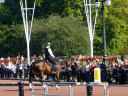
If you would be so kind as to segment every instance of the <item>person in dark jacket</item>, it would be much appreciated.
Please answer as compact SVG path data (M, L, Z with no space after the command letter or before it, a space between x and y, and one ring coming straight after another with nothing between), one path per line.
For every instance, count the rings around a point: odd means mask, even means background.
M44 51L45 51L45 60L47 60L51 63L53 64L51 74L56 74L55 69L54 71L55 67L56 64L54 60L55 58L55 57L50 47L51 43L49 42L47 42L46 47Z

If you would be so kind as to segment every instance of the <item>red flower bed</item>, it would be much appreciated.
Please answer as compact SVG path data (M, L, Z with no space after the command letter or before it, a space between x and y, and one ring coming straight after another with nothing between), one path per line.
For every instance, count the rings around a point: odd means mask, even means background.
M7 62L12 61L12 63L15 63L18 59L11 58L9 59L11 60L7 59L0 61L0 63L4 62L5 63L9 63ZM26 63L24 60L23 63Z
M100 57L97 56L93 57L81 58L79 60L79 57L74 58L76 57L71 57L71 60L76 60L85 61L89 61L87 60L91 61L99 59L99 60L103 60L103 57ZM107 57L107 59L109 62L113 62L112 61L117 59L117 57ZM120 56L119 58L121 58Z
M7 59L0 61L2 64L2 62L7 63L10 61L12 61L12 63L16 62L17 59L11 58L9 59L11 60Z

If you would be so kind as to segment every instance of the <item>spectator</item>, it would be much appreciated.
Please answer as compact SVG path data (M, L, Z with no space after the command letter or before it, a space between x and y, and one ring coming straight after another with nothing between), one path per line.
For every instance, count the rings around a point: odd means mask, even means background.
M10 58L9 55L7 59L10 61Z
M118 63L116 61L115 64L113 62L113 70L114 68L113 75L114 83L117 83L118 81Z
M7 68L8 77L9 79L12 75L12 71L11 71L13 63L11 62L13 61L9 61ZM7 58L10 59L10 57Z
M76 68L76 72L77 82L81 82L81 79L82 73L80 65L78 64Z
M34 58L36 62L36 58L37 59L35 54L34 53L33 60Z
M20 66L18 59L16 62L16 78L19 78L19 64Z
M23 64L24 63L20 62L19 67L19 77L22 78L23 72Z
M67 82L71 81L72 74L71 71L71 64L70 63L66 63L66 67L65 65L67 72L66 71L67 75L66 73L67 78Z
M16 64L13 64L12 67L13 78L17 79L16 78Z
M90 73L90 66L88 62L85 67L86 69L85 75L86 73L85 77L86 75L86 82L89 83L90 81L90 76L91 78Z
M60 80L64 80L65 82L65 65L62 65L62 66L60 74Z
M85 74L86 68L85 67L86 61L84 61L82 65L81 72L82 70L82 76L81 77L83 82L85 82L86 76L85 78Z
M24 58L22 54L21 59L21 61L24 61Z
M1 61L5 59L2 57L1 57L0 61L1 59Z
M29 77L28 76L29 65L30 64L26 63L24 65L23 63L24 73L24 79Z
M91 82L94 82L94 72L95 64L93 64L90 66L91 78Z
M126 84L128 84L128 64L126 60L124 61L124 65L125 77Z
M113 79L113 68L111 63L110 63L107 68L108 79L108 83L112 83Z
M3 62L1 66L1 76L2 78L6 78L6 69L7 67L5 63Z
M76 62L71 62L72 66L71 64L72 76L72 81L75 82L76 70L75 71L76 67Z

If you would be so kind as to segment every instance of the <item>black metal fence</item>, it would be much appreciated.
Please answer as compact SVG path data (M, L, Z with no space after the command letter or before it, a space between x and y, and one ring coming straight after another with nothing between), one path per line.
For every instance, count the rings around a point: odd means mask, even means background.
M24 96L24 86L28 86L28 84L24 84L24 82L22 80L21 82L15 83L0 83L0 86L18 86L19 88L19 96Z

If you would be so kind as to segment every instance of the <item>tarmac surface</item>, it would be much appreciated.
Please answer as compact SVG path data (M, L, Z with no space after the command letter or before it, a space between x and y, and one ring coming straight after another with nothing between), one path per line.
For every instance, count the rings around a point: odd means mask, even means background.
M19 90L18 86L0 86L0 96L19 96ZM60 86L60 88L58 91L55 87L51 86L48 86L48 94L53 94L50 96L58 95L69 96L69 86ZM128 87L110 87L109 90L109 96L128 96ZM86 86L73 86L73 96L87 96ZM97 86L98 87L93 87L93 96L104 96L104 89L103 87ZM17 83L21 81L25 82L23 83L28 83L28 81L24 80L26 81L22 80L0 80L0 83ZM42 86L34 86L34 91L35 93L39 93L44 94L45 91L44 91ZM24 86L24 96L32 96L32 91L29 90L29 86ZM40 83L36 81L35 81L32 83ZM39 95L33 95L35 96L39 96ZM40 96L43 96L41 94Z

